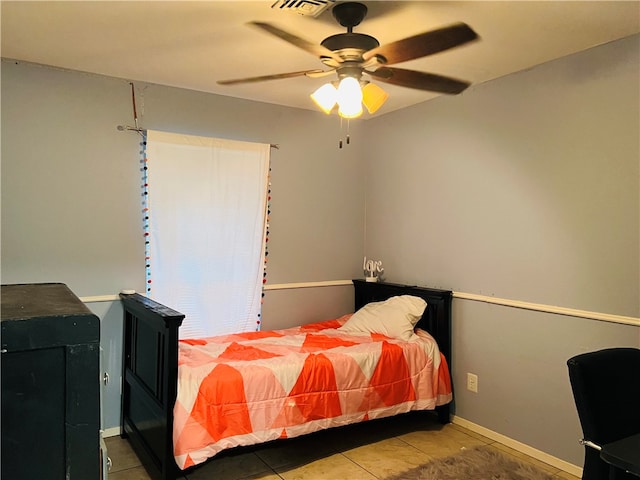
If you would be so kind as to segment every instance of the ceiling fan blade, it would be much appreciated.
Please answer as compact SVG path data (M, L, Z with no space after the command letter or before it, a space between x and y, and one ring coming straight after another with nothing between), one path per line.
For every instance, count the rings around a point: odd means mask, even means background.
M259 22L249 22L249 24L257 27L281 39L318 57L329 57L341 62L341 58L333 52L319 44L308 41L272 25L267 23Z
M380 81L394 85L416 89L449 94L458 94L465 90L471 83L439 75L416 71L389 67L382 67L374 71L365 72Z
M379 58L380 63L387 64L394 64L434 54L466 43L477 39L478 35L467 25L463 23L457 23L452 25L420 34L377 47L364 53L362 58L366 61L375 56Z
M247 83L252 83L271 80L291 78L301 76L307 76L315 78L318 75L326 73L324 70L308 70L304 71L301 71L277 74L252 77L238 79L222 80L215 82L220 85L231 85Z

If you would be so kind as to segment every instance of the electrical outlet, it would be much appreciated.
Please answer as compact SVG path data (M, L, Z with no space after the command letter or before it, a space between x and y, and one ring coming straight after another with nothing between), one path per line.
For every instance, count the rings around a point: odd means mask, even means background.
M470 391L477 393L478 391L478 376L476 375L471 373L467 373L467 389Z

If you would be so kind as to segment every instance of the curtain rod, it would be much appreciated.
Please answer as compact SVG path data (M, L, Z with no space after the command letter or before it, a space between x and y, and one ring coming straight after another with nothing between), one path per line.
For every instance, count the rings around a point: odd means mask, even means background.
M120 131L134 131L140 133L146 132L145 131L145 129L124 125L117 125L117 130ZM275 144L271 143L269 144L270 148L279 149L279 144Z
M141 133L145 131L146 130L136 127L134 127L122 125L118 125L117 128L118 131L135 131L139 133Z

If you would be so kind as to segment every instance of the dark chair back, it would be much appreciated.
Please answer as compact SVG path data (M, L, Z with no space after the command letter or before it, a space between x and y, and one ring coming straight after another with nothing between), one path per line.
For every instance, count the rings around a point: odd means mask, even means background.
M640 348L611 348L593 352L581 354L573 357L567 361L570 381L584 438L600 446L640 432ZM598 450L585 446L585 460L582 480L605 480L609 478L609 465L601 459ZM638 478L631 476L621 475L615 478Z

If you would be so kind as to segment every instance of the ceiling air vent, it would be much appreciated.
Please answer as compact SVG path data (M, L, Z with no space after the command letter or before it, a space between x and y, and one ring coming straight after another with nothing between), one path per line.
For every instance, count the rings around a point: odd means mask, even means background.
M327 7L335 2L335 0L278 0L270 8L293 12L302 15L316 17L322 13Z

